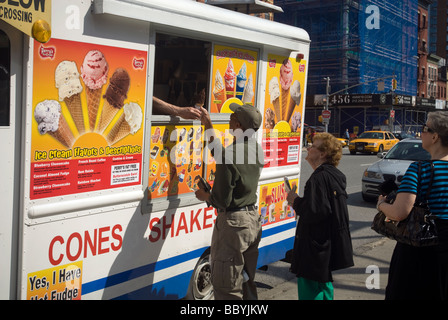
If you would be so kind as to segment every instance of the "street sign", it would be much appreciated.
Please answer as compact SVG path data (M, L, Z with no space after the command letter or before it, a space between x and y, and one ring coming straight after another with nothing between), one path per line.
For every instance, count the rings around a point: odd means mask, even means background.
M395 110L390 110L390 118L395 118Z
M322 118L324 119L328 119L328 121L331 117L331 111L329 110L323 110L322 113Z
M331 111L327 110L323 110L322 113L322 123L326 125L328 125L330 121L331 115Z

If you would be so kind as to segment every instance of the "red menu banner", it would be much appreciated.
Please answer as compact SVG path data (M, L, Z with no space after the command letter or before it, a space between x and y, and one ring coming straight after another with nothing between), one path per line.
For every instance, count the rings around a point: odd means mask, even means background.
M53 38L46 44L34 43L33 113L31 139L31 164L30 199L39 199L141 184L142 165L143 126L146 86L147 52L135 50L68 41Z
M297 61L293 58L269 54L268 58L267 77L266 82L263 130L263 148L265 151L265 167L277 167L298 164L301 144L301 129L306 69L306 60Z

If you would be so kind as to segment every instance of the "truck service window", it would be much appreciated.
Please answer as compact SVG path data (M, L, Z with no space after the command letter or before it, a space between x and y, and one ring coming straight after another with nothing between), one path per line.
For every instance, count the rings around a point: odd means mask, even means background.
M210 53L211 43L192 39L161 34L157 34L156 39L155 74L154 75L154 96L167 102L181 107L190 106L194 106L193 97L205 88L207 90L208 84L210 61ZM204 106L207 106L206 101Z
M177 197L186 194L190 194L196 190L199 177L203 176L204 169L203 156L203 131L199 121L185 121L173 123L169 121L154 118L151 128L150 165L148 184L148 198L152 200L156 199L163 200L169 197ZM191 107L195 105L199 92L208 89L208 82L210 66L211 43L197 40L162 34L156 34L156 40L154 82L154 96L170 104L180 107ZM207 96L207 91L203 100L203 106L208 109ZM165 114L159 110L153 110L155 115Z
M2 31L0 31L0 126L10 126L10 42L8 36Z

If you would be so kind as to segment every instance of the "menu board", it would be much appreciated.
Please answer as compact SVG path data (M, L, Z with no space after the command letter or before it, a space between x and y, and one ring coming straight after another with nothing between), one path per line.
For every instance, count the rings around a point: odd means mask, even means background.
M146 82L147 52L143 51L55 39L43 44L34 41L33 92L31 134L31 164L30 199L39 199L141 184L142 163L143 127Z
M244 104L242 103L254 104L255 89L256 87L258 54L257 51L250 50L219 45L215 45L213 54L212 81L211 103L210 112L215 113L232 113L228 106L233 102Z
M221 145L225 148L234 142L234 136L230 133L228 124L221 124L219 125L214 125L215 135L215 139L220 139ZM206 173L205 178L208 182L212 187L214 182L216 169L216 160L212 155L210 150L207 150L207 162Z
M301 144L301 127L303 111L303 100L305 87L306 61L302 60L299 62L294 58L270 54L268 58L267 76L266 83L263 129L263 148L265 151L265 167L277 167L298 164Z
M151 139L148 188L148 199L154 199L188 193L197 190L198 176L202 176L203 168L202 154L203 150L203 127L199 125L168 125L166 126L153 126L151 130Z

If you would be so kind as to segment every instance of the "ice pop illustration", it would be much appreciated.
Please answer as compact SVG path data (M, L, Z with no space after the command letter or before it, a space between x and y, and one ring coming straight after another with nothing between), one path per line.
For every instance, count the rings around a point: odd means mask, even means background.
M243 103L252 103L252 101L254 94L254 86L252 73L251 73L248 79L246 87L244 91L243 97L242 100Z
M226 98L227 99L234 97L236 72L235 74L234 69L234 67L231 59L229 59L229 60L226 71L224 77L225 82Z
M300 82L296 80L297 81L294 81L290 88L290 91L291 99L290 99L286 115L285 121L288 122L290 121L293 111L296 105L300 105L301 95L301 91Z
M247 78L246 75L246 68L247 70L246 63L245 64L244 62L238 73L236 77L236 98L242 100L243 94L245 87Z
M36 105L34 113L34 117L38 124L39 133L43 135L47 133L52 136L67 148L71 148L74 142L74 137L61 111L61 106L59 102L55 100L44 100Z
M106 128L112 120L118 111L123 107L130 85L130 78L128 72L122 68L118 68L113 74L110 79L109 84L103 97L106 100L103 106L102 112L99 121L97 129L98 133L102 134Z
M274 77L270 80L269 85L269 91L271 103L273 104L274 108L274 112L277 119L277 122L281 120L280 98L280 92L278 78Z
M71 61L62 61L57 67L55 71L55 85L58 90L59 96L59 100L65 102L80 135L81 135L85 132L85 128L80 94L83 89L80 80L80 76L75 62Z
M92 50L87 53L84 59L84 61L81 67L81 76L86 87L87 103L90 130L94 131L99 106L102 93L102 88L107 81L107 77L109 69L108 64L103 54L97 50Z
M143 116L142 111L140 106L136 103L131 102L123 106L123 113L111 129L106 138L106 139L111 146L130 134L135 134L141 127Z
M223 78L220 73L217 69L215 76L215 86L213 92L214 97L214 101L217 106L218 112L220 112L223 103L225 102L226 98L225 91L224 82Z
M281 67L280 68L280 78L281 92L282 114L282 120L285 120L286 118L287 109L289 100L289 92L290 88L293 78L292 64L288 58L286 58L283 62Z

